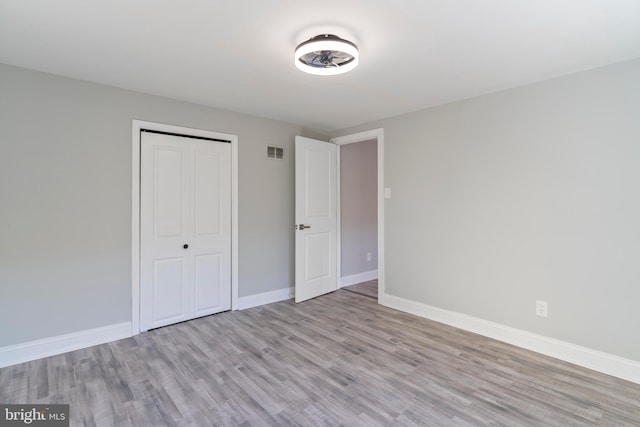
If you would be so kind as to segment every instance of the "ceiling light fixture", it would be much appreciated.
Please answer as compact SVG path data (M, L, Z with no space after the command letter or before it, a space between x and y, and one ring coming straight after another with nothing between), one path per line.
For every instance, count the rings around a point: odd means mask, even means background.
M357 46L353 43L331 34L323 34L314 37L298 45L295 51L295 64L297 68L307 73L318 75L333 75L345 73L354 69L358 64L359 52Z

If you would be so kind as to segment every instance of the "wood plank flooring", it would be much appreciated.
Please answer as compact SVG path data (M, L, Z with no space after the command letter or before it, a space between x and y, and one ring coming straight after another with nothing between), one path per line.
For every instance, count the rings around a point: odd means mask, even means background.
M297 305L287 301L240 311L223 313L155 330L132 338L0 369L0 403L69 403L73 426L197 426L276 425L328 426L345 425L471 426L488 425L513 426L640 426L640 386L434 322L377 305L373 298L341 290Z
M377 279L368 281L348 286L343 287L342 289L347 291L352 292L373 298L377 300L378 298L378 283Z

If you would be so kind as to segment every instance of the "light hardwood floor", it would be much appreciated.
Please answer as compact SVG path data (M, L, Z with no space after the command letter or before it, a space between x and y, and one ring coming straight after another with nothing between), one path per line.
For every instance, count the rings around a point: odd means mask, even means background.
M525 426L640 425L640 386L460 330L377 305L375 299L343 290L296 305L287 301L240 311L223 313L155 330L132 338L6 368L0 370L0 403L70 403L72 425L138 425L142 426L233 425L390 425L473 426L484 425Z
M378 280L377 279L368 281L344 287L341 289L363 295L368 296L377 300L378 298Z

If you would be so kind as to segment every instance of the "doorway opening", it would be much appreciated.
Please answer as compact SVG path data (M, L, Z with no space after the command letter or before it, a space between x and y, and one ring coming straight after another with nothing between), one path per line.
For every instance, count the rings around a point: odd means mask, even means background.
M382 303L385 294L384 289L384 196L383 157L384 153L383 128L333 138L330 140L338 146L338 267L339 283L337 287L367 296L376 298L378 303Z

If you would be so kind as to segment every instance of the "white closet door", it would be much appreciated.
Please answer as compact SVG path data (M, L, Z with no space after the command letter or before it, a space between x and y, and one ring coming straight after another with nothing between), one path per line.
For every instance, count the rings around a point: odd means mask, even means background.
M143 132L141 138L141 214L140 319L141 331L231 309L231 281L230 277L231 257L231 144L170 135Z

